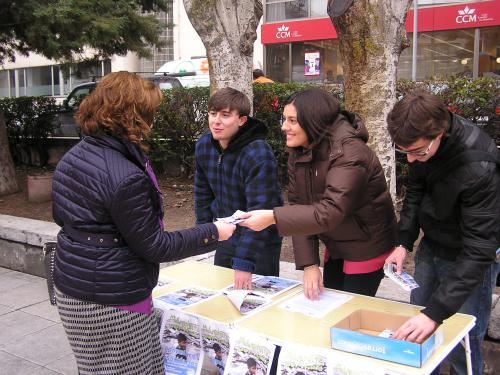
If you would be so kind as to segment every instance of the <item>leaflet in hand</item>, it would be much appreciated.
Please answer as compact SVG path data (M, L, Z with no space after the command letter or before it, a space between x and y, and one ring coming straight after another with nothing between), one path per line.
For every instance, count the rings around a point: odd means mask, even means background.
M243 221L244 221L244 219L240 219L241 214L245 214L245 212L240 210L237 210L230 216L222 218L217 218L217 221L221 221L228 224L237 224Z
M403 270L400 275L396 273L396 266L391 263L386 263L384 266L384 273L392 280L404 289L404 290L409 291L413 289L420 287L415 281L412 276L407 273Z

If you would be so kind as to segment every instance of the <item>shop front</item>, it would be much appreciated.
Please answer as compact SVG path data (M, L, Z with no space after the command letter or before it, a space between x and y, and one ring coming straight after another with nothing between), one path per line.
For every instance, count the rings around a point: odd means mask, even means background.
M476 1L456 1L420 0L418 10L417 63L417 79L421 80L432 77L444 77L452 75L462 75L475 77L500 75L500 0ZM306 0L285 1L281 0L266 1L265 12L265 22L262 26L262 42L264 46L264 65L267 76L276 81L286 82L343 83L342 61L339 50L338 36L326 12L326 1ZM398 68L398 78L411 79L412 67L412 47L402 51ZM407 38L411 43L413 28L413 9L409 10L406 24Z

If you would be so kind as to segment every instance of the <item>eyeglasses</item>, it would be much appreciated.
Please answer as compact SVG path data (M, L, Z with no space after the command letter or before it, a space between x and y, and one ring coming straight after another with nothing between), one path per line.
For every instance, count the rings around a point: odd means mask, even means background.
M409 151L398 148L396 144L394 143L392 144L392 148L397 152L407 155L421 156L425 156L428 155L436 138L435 138L433 139L432 139L428 146L424 151L412 150Z

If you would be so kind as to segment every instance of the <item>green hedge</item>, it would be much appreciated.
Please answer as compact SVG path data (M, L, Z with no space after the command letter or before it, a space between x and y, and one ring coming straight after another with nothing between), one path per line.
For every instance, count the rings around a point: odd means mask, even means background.
M500 108L500 80L490 77L485 77L476 79L465 77L452 77L448 80L434 79L416 83L412 81L399 80L397 84L397 95L399 99L415 90L424 89L437 95L448 107L450 111L470 120L485 131L493 138L497 145L500 145L500 113L498 112ZM404 196L407 176L408 174L408 162L406 157L400 154L396 154L397 196Z
M207 129L207 104L209 96L209 88L205 87L179 88L163 91L164 97L156 115L153 129L149 141L151 158L157 167L170 163L176 163L184 175L191 176L194 171L194 150L196 141ZM499 81L493 78L452 78L448 80L430 80L419 83L402 80L398 81L397 92L399 98L418 88L424 88L438 95L448 106L451 110L473 121L489 133L500 144L500 131L498 110L500 86ZM0 110L4 111L7 122L9 140L14 158L18 163L27 160L31 165L34 161L26 157L27 150L35 148L46 151L47 136L51 133L55 115L58 109L53 99L45 97L23 97L12 99L0 99ZM286 180L286 155L284 141L281 131L281 118L284 100L292 93L310 86L309 84L288 83L254 84L254 116L265 122L269 129L268 140L274 151L279 162L282 182ZM341 86L321 86L337 97L343 106L344 98ZM404 161L399 159L398 167L404 177Z
M48 159L48 138L51 134L54 128L56 115L60 107L55 103L55 99L51 97L21 97L19 98L6 98L0 99L0 111L4 112L8 136L10 150L15 163L29 165L44 166Z

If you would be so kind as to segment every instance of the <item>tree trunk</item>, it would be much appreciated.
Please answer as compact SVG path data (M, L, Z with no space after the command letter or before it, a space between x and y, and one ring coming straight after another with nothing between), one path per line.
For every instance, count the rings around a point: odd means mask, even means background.
M10 152L9 148L6 125L4 115L0 110L0 196L14 193L18 191L16 176L14 166Z
M412 0L357 0L344 14L338 17L331 17L339 36L340 50L343 62L344 76L344 90L346 98L346 109L359 113L364 120L370 134L369 146L375 151L383 166L391 194L394 200L396 190L395 169L395 158L390 139L387 131L386 118L396 101L396 80L397 66L401 52L407 45L405 30L406 15ZM329 7L333 5L334 0L329 0Z
M223 87L231 87L241 91L247 95L251 103L253 99L252 84L253 52L253 44L257 37L256 30L263 11L261 0L184 0L184 5L188 16L193 26L202 40L205 46L209 63L211 89L212 93Z

